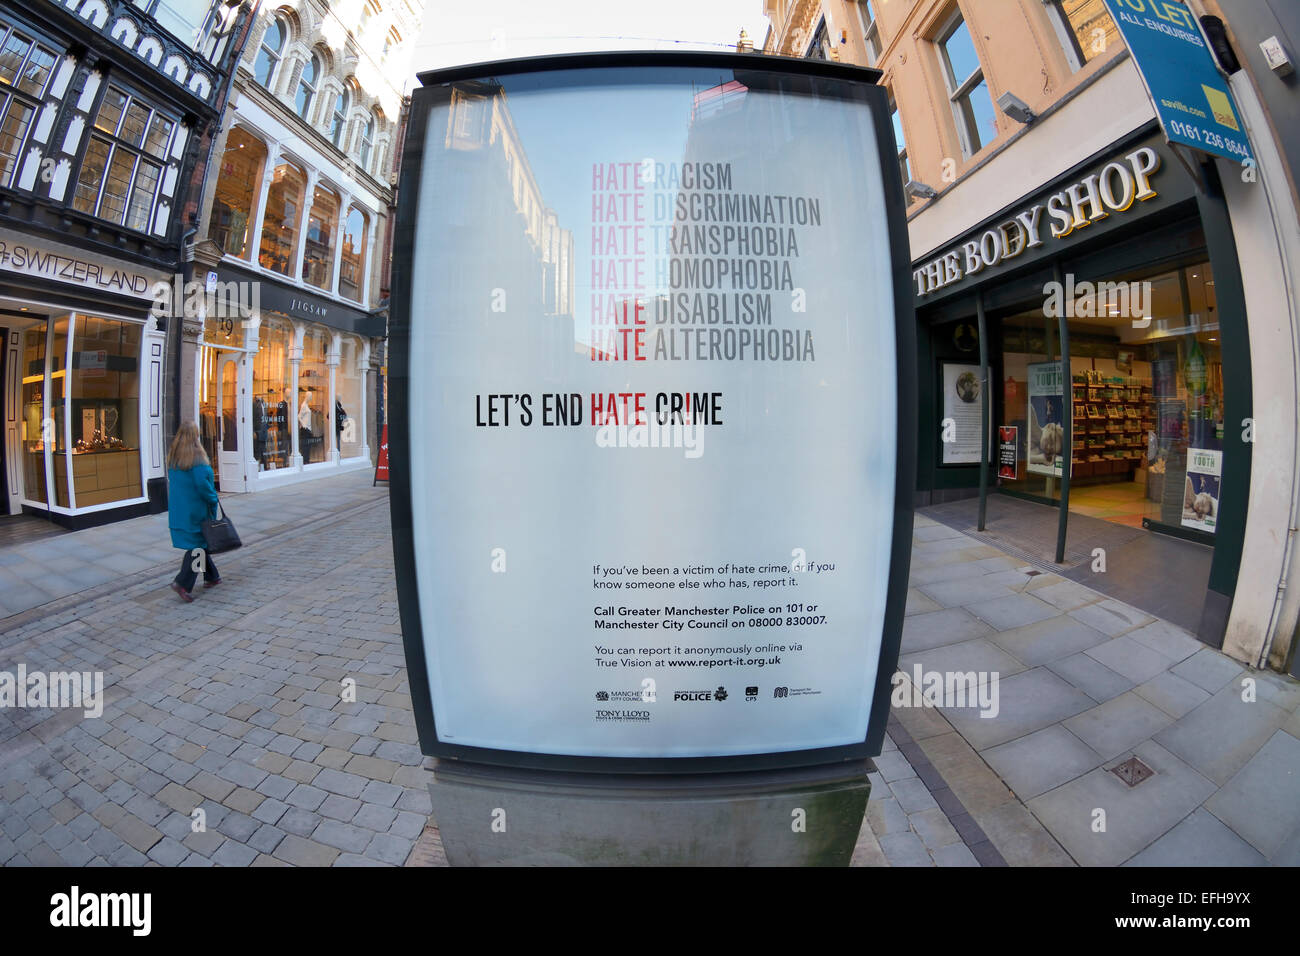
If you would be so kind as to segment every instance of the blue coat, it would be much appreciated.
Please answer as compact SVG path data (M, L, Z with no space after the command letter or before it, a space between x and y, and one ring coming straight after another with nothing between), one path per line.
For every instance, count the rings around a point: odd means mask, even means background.
M204 519L215 517L218 499L215 488L213 470L209 465L195 464L191 470L168 468L168 496L169 526L173 546L181 549L206 548L206 543L201 531L201 523Z

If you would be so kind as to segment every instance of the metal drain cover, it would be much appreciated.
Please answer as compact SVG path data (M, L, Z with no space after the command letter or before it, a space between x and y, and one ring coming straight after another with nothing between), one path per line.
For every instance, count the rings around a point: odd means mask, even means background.
M1136 757L1131 757L1109 770L1127 784L1130 788L1136 786L1148 778L1154 775L1154 771Z

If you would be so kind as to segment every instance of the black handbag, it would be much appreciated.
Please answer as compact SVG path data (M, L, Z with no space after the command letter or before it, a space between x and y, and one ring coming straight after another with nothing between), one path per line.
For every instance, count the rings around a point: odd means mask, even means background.
M217 554L230 551L241 547L242 543L234 526L222 507L218 503L216 519L205 519L201 524L201 530L207 545L207 552Z

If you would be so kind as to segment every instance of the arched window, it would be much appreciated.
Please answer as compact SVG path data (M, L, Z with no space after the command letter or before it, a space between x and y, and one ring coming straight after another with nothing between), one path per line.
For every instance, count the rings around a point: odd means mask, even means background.
M358 159L361 166L368 171L372 152L375 130L375 118L371 114L362 129L358 151Z
M297 111L302 118L310 120L310 112L316 91L316 84L319 76L320 66L319 58L314 53L304 65L300 78L295 102Z
M288 33L287 24L281 18L275 17L267 28L263 36L254 67L255 76L259 83L265 87L270 88L277 72Z
M292 275L298 231L301 227L307 178L303 171L290 163L282 163L275 169L265 202L259 262L265 268L286 275Z
M349 105L349 96L346 88L340 91L335 101L332 118L331 139L334 145L341 147L343 134L346 126L346 115Z
M363 274L366 263L366 242L368 223L366 215L360 208L353 206L349 211L342 230L342 251L340 259L339 293L344 297L353 301L361 301L363 286Z

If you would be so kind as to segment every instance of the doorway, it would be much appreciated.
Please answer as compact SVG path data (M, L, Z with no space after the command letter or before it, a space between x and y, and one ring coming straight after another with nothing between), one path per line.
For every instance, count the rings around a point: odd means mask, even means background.
M201 357L202 382L200 394L199 425L201 441L212 465L217 488L224 492L242 492L246 490L245 467L241 451L244 418L241 380L243 353L222 351L210 346L204 346Z

